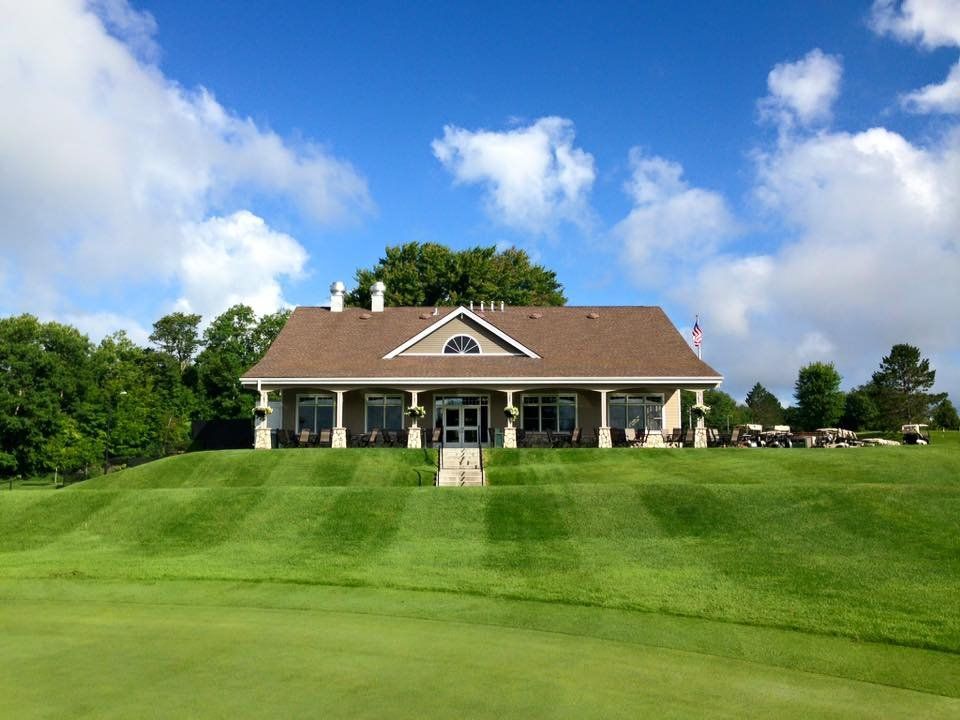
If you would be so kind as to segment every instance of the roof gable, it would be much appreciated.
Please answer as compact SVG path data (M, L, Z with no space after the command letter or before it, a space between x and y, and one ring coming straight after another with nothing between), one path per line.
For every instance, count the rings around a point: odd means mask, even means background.
M481 344L481 355L519 355L531 358L540 358L538 354L469 309L461 306L421 331L384 355L384 359L390 359L400 356L410 356L442 354L442 346L454 335L465 334L464 330L476 329L487 342ZM430 343L424 341L432 338L439 342ZM484 347L489 349L484 353Z

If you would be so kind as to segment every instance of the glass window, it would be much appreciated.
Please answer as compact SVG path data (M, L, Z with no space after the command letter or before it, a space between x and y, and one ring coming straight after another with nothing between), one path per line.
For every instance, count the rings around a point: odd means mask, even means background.
M399 395L367 395L365 416L367 433L374 428L388 430L399 430L403 428L403 398Z
M662 431L662 409L663 403L662 396L620 395L612 395L609 399L608 413L611 427L622 428L631 428Z
M480 346L473 338L467 335L458 335L449 339L444 346L443 351L444 354L480 354Z
M333 396L317 395L300 395L298 399L298 408L297 431L308 429L312 432L317 432L322 429L332 428L334 424L334 416L335 400Z
M559 395L538 396L524 395L522 399L522 428L527 431L572 431L576 425L576 395Z

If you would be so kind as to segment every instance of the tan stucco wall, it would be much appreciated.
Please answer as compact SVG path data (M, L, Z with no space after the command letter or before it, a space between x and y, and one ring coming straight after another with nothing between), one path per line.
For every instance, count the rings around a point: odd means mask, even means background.
M449 339L457 335L466 334L475 339L480 346L482 353L502 353L517 354L516 350L498 338L492 333L474 323L460 318L456 318L407 349L402 354L442 353L443 347Z

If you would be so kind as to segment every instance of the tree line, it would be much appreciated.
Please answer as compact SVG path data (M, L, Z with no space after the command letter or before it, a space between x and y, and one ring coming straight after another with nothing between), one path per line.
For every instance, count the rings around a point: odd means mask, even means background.
M249 418L256 398L239 384L239 376L259 360L287 321L289 310L257 317L251 307L236 304L217 317L201 332L202 316L175 311L154 322L149 347L140 347L123 332L114 333L95 345L75 328L55 322L42 322L30 315L0 319L0 476L44 474L51 471L89 473L113 458L160 457L189 447L191 420ZM533 263L522 249L478 246L457 251L435 243L408 243L390 247L373 267L356 270L354 290L346 297L349 305L369 307L371 285L378 280L387 284L386 304L412 306L453 305L473 301L503 301L512 305L563 305L566 300L555 272Z
M0 475L32 476L49 472L88 473L109 463L111 458L158 457L188 448L192 419L250 417L254 397L239 385L239 377L263 355L286 321L289 310L258 317L248 305L235 305L217 317L201 332L201 315L175 312L154 322L149 347L140 347L121 330L95 344L73 327L55 322L43 322L28 314L0 319Z
M936 372L917 347L907 344L896 344L882 360L869 381L845 393L840 389L842 378L832 363L815 362L800 368L794 387L794 405L784 407L776 396L759 383L754 384L742 404L721 390L705 391L704 402L711 408L708 421L711 426L725 428L749 422L769 426L785 424L800 430L813 430L823 427L841 427L855 431L874 430L898 430L905 423L926 423L941 429L960 429L960 417L946 393L931 392L935 382ZM684 418L686 423L686 407L693 404L688 392L683 396Z

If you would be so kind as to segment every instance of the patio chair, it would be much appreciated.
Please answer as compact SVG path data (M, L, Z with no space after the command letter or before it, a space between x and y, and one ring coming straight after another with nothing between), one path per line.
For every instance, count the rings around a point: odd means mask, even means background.
M366 445L368 447L375 447L379 440L382 445L382 440L380 436L381 432L380 428L375 427L370 433L367 438Z
M580 445L582 432L581 428L577 426L572 432L570 436L569 443L570 447L577 447Z
M735 427L730 436L729 442L730 446L736 447L739 443L739 439L741 431L740 427Z
M681 428L673 428L670 433L664 436L664 442L667 447L674 448L682 447L683 433Z
M626 444L626 436L625 429L621 428L610 428L611 444L615 447L624 447Z
M383 436L383 442L384 446L394 447L397 446L397 431L384 431Z
M297 439L297 447L305 447L309 446L310 440L311 432L309 428L305 428L301 430L301 431Z
M331 447L332 443L332 433L331 429L322 429L319 434L317 440L317 447Z
M440 445L442 434L442 427L434 427L431 438L431 446L436 447Z
M625 428L623 431L623 442L624 446L629 447L634 447L636 442L636 429L631 427L632 428Z
M695 443L695 428L687 428L684 438L683 445L686 447L693 447Z
M412 430L402 430L396 432L395 437L395 443L397 447L407 447L409 435ZM419 432L419 429L417 429L412 432Z

